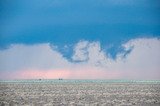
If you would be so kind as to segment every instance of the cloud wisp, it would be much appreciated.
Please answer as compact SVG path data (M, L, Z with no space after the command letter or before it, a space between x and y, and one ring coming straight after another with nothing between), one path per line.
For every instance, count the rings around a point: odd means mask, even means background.
M76 44L74 48L74 52L71 58L72 60L71 62L66 58L52 46L49 43L32 45L14 44L9 48L4 50L0 50L0 79L13 79L48 78L58 78L60 77L68 79L160 79L160 39L156 38L136 38L138 39L133 39L121 45L124 49L124 51L117 54L115 59L110 58L108 53L104 52L99 42L80 41Z

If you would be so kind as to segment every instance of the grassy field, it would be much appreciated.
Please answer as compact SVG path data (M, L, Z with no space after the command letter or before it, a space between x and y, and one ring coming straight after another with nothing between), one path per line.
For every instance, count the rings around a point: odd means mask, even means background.
M0 106L54 106L127 106L131 105L142 106L160 106L160 83L158 82L155 83L151 81L141 81L137 82L133 81L100 81L88 80L84 81L78 80L80 81L68 81L64 80L60 81L54 81L46 80L48 81L39 80L35 81L29 80L25 80L21 81L1 81L0 84Z

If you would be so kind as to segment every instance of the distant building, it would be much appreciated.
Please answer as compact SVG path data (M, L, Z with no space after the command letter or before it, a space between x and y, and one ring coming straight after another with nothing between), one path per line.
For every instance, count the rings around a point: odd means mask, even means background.
M64 80L61 78L59 78L59 80Z

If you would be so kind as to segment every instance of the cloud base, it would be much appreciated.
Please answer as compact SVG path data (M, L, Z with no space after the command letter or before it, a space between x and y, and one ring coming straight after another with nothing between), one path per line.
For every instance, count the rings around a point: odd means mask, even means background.
M62 53L61 53L56 50L56 46L52 46L48 43L32 45L17 44L13 44L10 48L0 51L0 79L35 79L39 78L50 79L60 78L71 79L160 79L160 40L157 38L139 38L133 39L121 45L124 50L116 54L116 59L110 58L109 53L106 53L101 47L100 42L92 42L81 40L74 46L74 52L71 58L71 61L64 57Z

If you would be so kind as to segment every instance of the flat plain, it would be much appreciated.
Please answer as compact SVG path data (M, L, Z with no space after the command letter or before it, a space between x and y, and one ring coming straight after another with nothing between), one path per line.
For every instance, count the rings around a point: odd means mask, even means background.
M147 82L109 82L101 81L97 82L93 81L79 81L81 82L73 81L59 81L55 82L49 81L50 82L40 81L35 82L33 81L21 81L11 82L1 81L0 84L0 106L129 106L133 105L138 106L160 106L160 83Z

